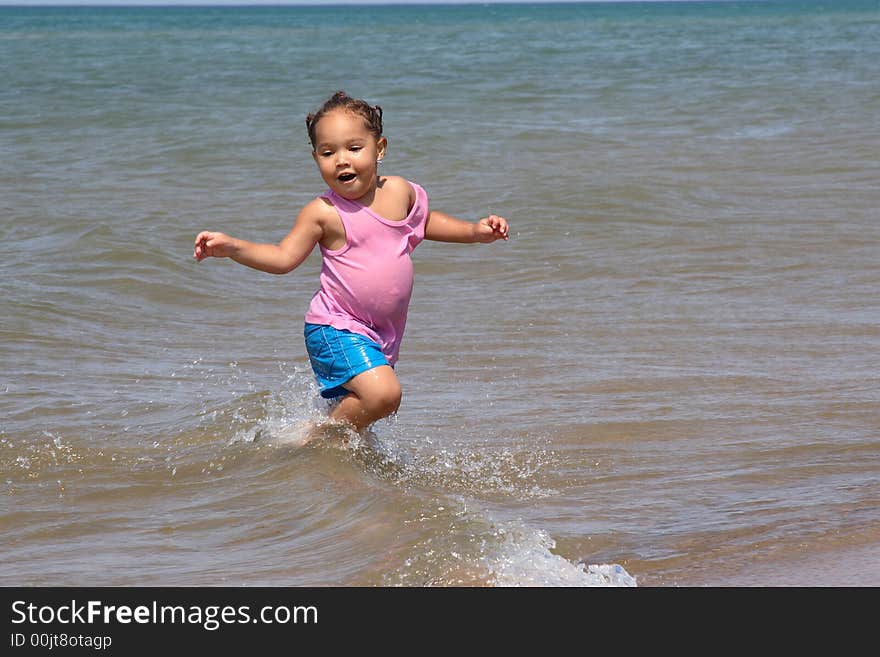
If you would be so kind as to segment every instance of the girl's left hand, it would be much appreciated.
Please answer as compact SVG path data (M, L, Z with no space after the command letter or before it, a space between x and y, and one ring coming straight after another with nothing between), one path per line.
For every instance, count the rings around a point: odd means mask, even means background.
M479 220L475 227L476 242L489 243L500 239L509 240L509 228L507 220L504 218L494 214Z

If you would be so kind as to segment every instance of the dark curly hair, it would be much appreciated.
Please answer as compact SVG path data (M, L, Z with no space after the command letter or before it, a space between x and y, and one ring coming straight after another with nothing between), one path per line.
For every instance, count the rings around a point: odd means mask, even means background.
M364 119L367 129L378 139L383 136L382 108L377 105L371 105L363 100L354 98L340 90L335 93L321 105L319 109L313 113L307 114L306 122L310 143L314 149L316 142L315 129L318 122L328 113L337 109L343 109L360 116Z

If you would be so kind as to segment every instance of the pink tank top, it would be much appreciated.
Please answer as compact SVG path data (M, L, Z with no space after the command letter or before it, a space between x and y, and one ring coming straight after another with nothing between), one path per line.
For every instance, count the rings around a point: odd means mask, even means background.
M320 276L320 287L313 297L305 317L306 322L331 326L363 335L377 342L391 365L396 363L404 331L413 283L413 266L409 255L423 239L428 211L427 194L419 185L409 182L416 193L416 200L407 217L400 221L392 221L381 217L358 202L345 199L329 189L323 196L335 206L345 228L347 244L333 251L321 247L323 261Z

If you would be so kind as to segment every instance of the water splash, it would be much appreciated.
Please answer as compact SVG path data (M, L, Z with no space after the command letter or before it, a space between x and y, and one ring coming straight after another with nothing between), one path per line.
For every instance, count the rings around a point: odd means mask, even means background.
M328 420L329 403L320 397L313 381L301 372L294 372L278 390L270 392L255 392L204 414L206 431L212 435L217 431L226 432L228 445L242 444L296 449L306 446L344 449L368 472L397 486L437 489L456 494L462 493L479 497L514 497L519 500L550 497L557 492L541 482L541 474L554 459L553 453L536 445L533 439L519 446L513 439L504 441L504 446L482 444L460 436L413 436L395 416L378 422L362 435Z
M513 439L503 441L505 445L487 444L449 435L413 437L392 421L373 435L374 440L368 444L376 451L364 465L384 477L392 476L396 485L412 487L437 489L456 494L464 494L481 498L515 498L519 500L546 498L557 493L542 480L542 475L555 460L554 452L536 446L534 442L519 444Z

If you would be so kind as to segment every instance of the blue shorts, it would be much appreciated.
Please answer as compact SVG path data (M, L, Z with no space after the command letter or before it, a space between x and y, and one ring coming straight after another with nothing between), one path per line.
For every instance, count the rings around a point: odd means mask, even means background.
M340 330L328 325L306 323L304 329L305 344L313 371L318 382L321 396L328 399L346 395L349 391L342 386L357 375L376 367L389 364L379 345L374 341L366 337L347 330Z

